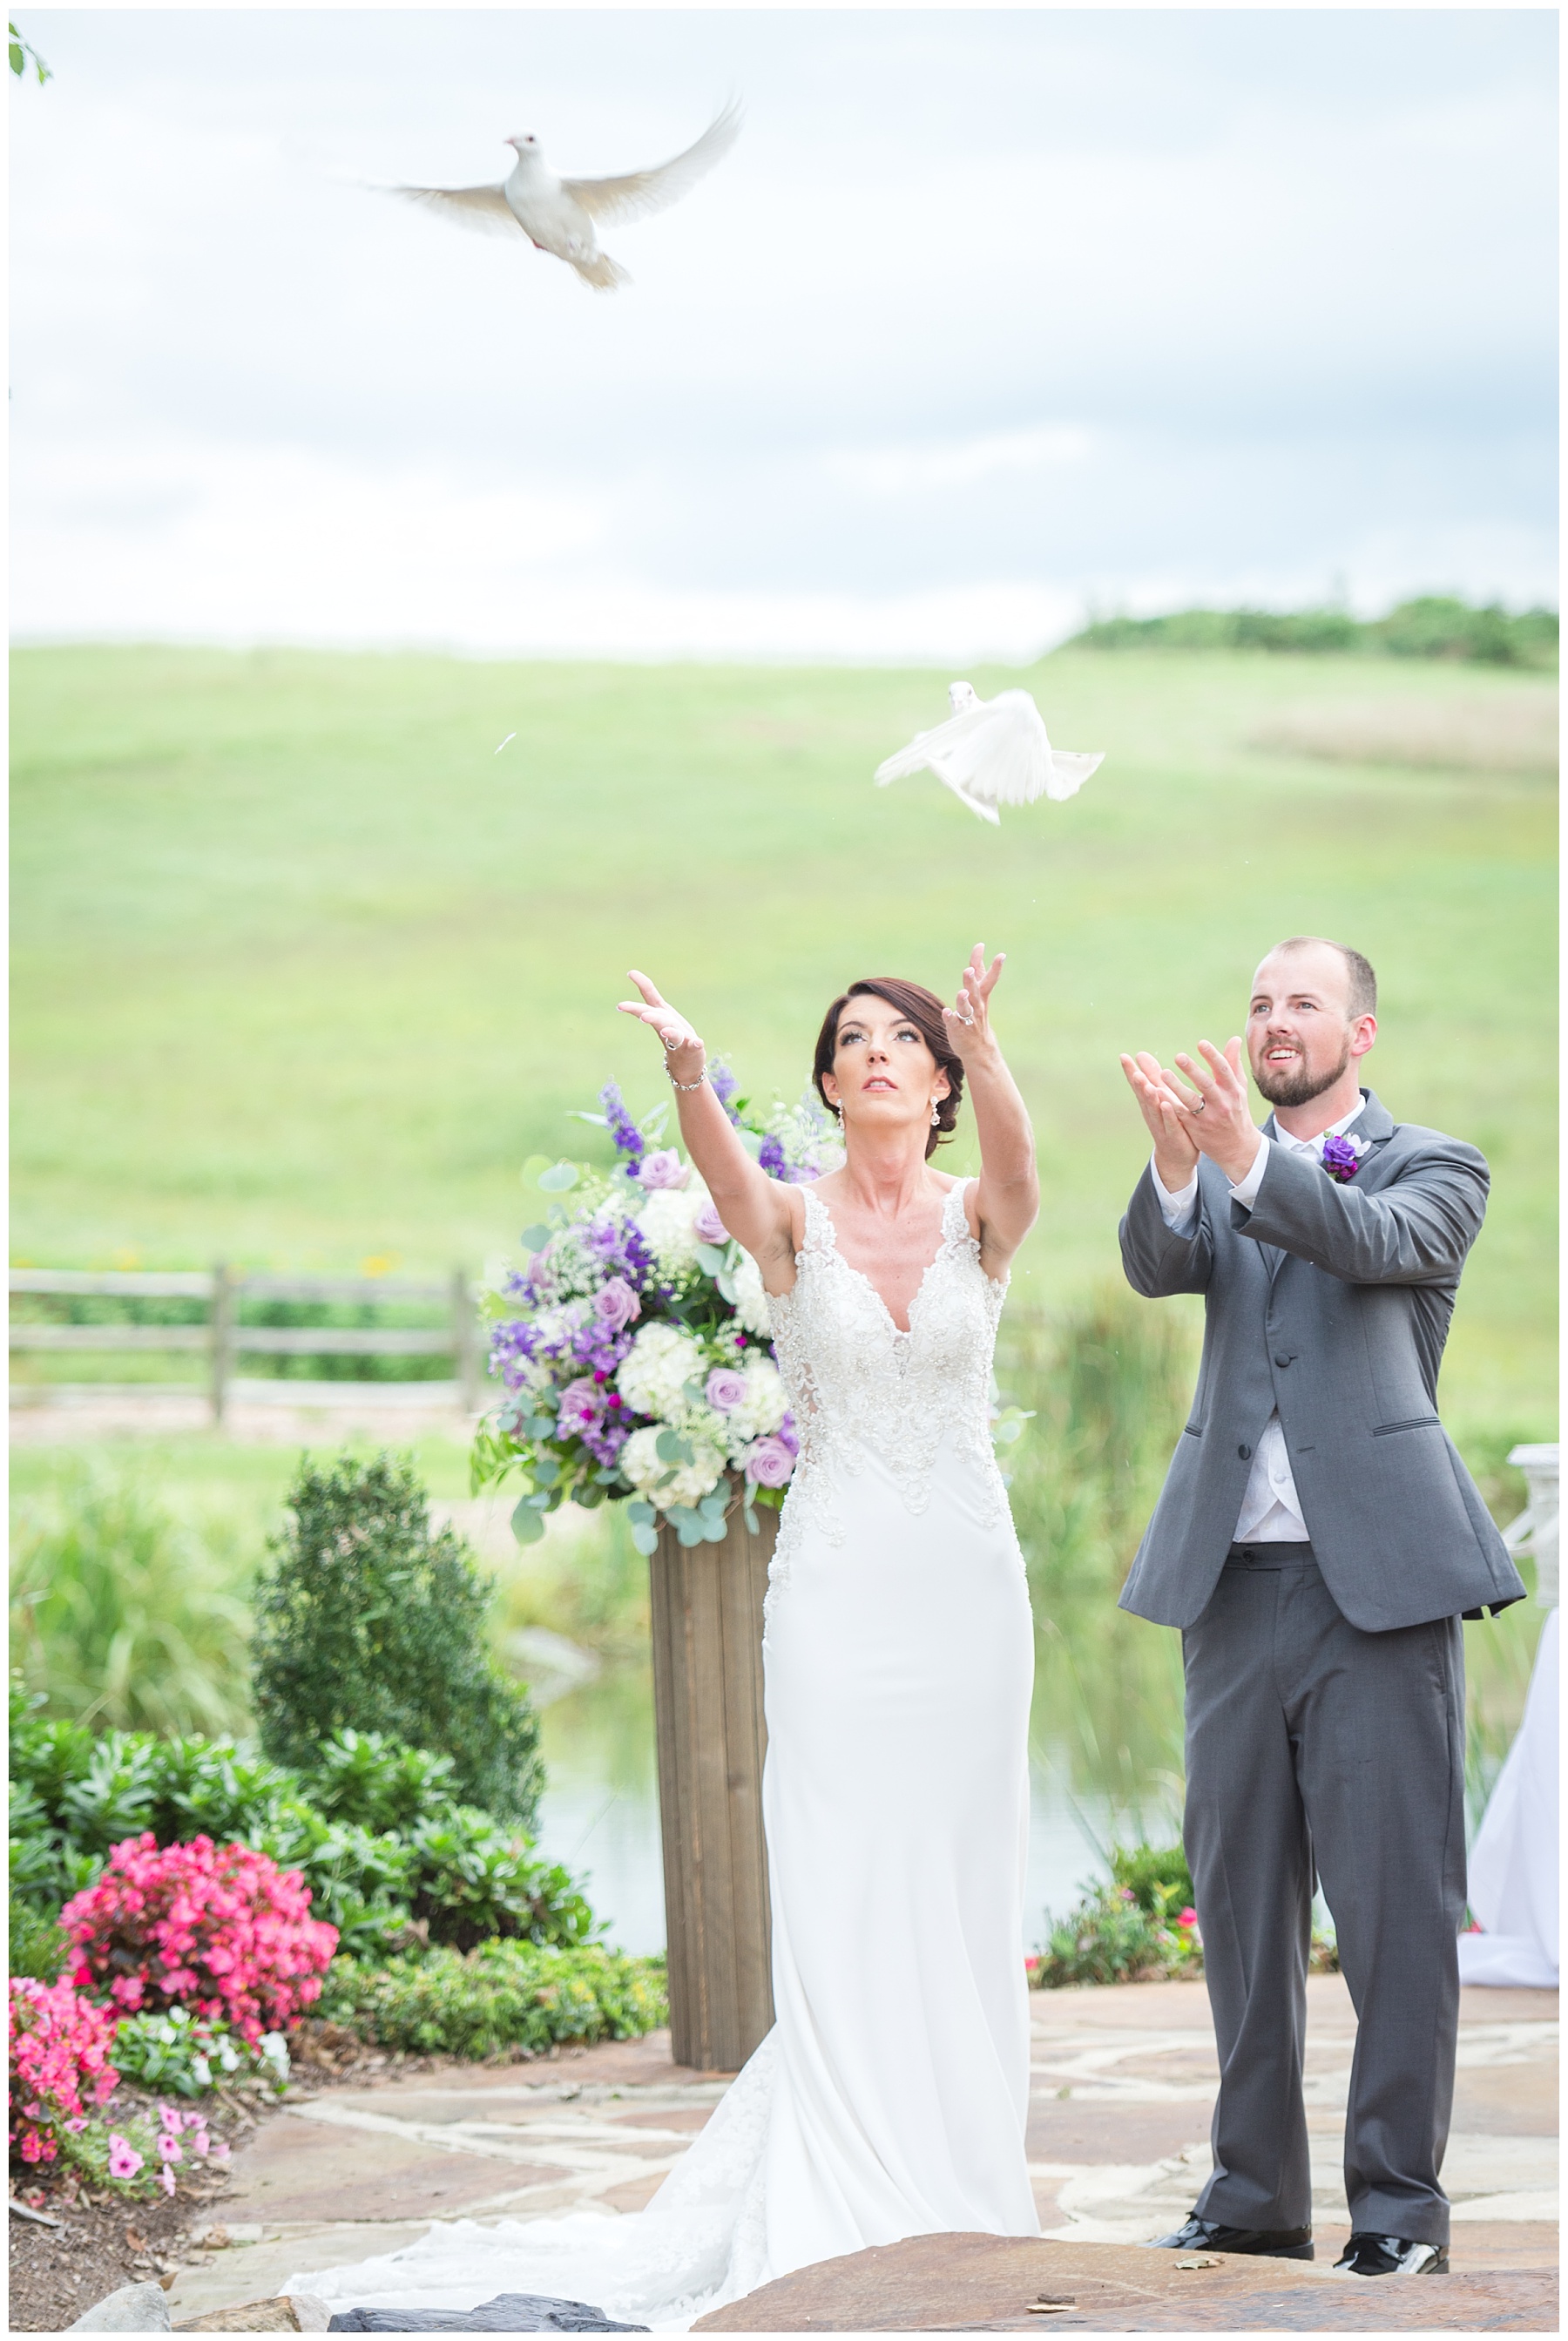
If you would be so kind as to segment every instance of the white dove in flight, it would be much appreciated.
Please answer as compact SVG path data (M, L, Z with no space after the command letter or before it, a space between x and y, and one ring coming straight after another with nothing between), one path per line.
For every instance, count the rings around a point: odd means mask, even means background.
M1045 795L1058 801L1071 797L1103 761L1103 752L1077 753L1053 750L1033 697L1023 690L1006 690L988 702L980 700L969 682L959 681L949 685L950 719L932 730L917 734L909 745L877 767L875 784L882 786L922 770L931 770L977 816L999 826L998 804L1023 804Z
M532 133L519 133L506 141L518 158L510 176L503 183L462 188L398 186L388 191L425 204L458 224L508 235L524 233L536 248L565 261L593 288L607 292L630 280L628 273L599 247L595 224L618 224L646 216L677 201L729 151L738 135L741 109L732 99L691 146L661 165L610 178L561 178L549 166Z

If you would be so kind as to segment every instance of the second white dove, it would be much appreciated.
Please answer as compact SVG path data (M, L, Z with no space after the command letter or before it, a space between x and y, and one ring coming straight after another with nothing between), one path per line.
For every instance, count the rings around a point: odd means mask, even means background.
M1103 761L1103 753L1053 750L1035 700L1023 689L1000 692L992 701L980 701L970 683L959 681L949 686L950 718L925 733L876 768L875 783L879 786L928 769L981 819L999 826L998 805L1028 803L1044 795L1058 801L1071 797Z

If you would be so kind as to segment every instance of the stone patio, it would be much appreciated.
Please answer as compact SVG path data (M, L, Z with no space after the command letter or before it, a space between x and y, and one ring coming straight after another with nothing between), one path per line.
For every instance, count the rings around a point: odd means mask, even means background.
M301 2094L236 2157L233 2185L222 2207L227 2241L180 2271L169 2295L175 2323L277 2292L288 2274L392 2250L442 2217L534 2217L572 2209L633 2210L644 2204L723 2095L724 2080L673 2067L665 2033L518 2067L463 2067ZM1070 2259L1130 2266L1146 2290L1150 2262L1126 2253L1184 2217L1209 2167L1206 2136L1217 2071L1203 1985L1170 1982L1034 1995L1034 2082L1028 2150L1045 2236ZM1429 2329L1542 2329L1540 2275L1556 2269L1556 1994L1472 1989L1464 1994L1458 2081L1445 2181L1455 2202L1452 2293L1424 2278L1419 2321ZM1314 2162L1317 2277L1303 2264L1234 2264L1202 2277L1204 2327L1255 2316L1265 2329L1300 2329L1302 2283L1325 2309L1322 2329L1340 2329L1345 2279L1320 2286L1349 2227L1337 2163L1355 2023L1340 1978L1310 1979L1306 2080ZM954 2278L920 2303L931 2326L978 2329L1096 2319L1092 2305L1032 2316L994 2254L1022 2249L1057 2268L1060 2254L983 2237L961 2270L948 2237L889 2248L916 2255L924 2285L946 2264ZM861 2256L796 2276L790 2326L740 2322L749 2308L723 2313L734 2329L854 2329L863 2298ZM1475 2293L1470 2278L1530 2277L1530 2282ZM1148 2304L1143 2329L1160 2329L1177 2310ZM987 2316L999 2281L1012 2307L1006 2322ZM1183 2290L1179 2317L1196 2318L1199 2295ZM1358 2284L1365 2330L1372 2303Z

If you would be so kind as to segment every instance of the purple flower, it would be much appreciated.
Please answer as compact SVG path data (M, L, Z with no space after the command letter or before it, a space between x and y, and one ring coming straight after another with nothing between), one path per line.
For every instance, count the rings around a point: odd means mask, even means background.
M693 1232L700 1241L711 1245L722 1244L729 1240L728 1231L711 1200L704 1202L693 1221Z
M768 1175L784 1180L787 1171L786 1160L781 1141L777 1136L770 1134L763 1140L758 1159L760 1169Z
M755 1440L744 1452L743 1462L747 1475L756 1485L770 1488L783 1487L789 1480L795 1467L796 1454L781 1435L770 1434Z
M658 1151L644 1157L637 1174L641 1184L648 1190L685 1188L690 1173L676 1150L671 1148Z
M741 1403L747 1395L748 1386L745 1375L732 1368L719 1367L710 1371L705 1386L705 1396L709 1404L718 1411L727 1413Z
M572 1380L560 1393L559 1422L561 1432L569 1436L584 1437L598 1427L603 1410L601 1388L590 1375Z
M616 1149L630 1159L623 1166L629 1176L634 1176L644 1151L644 1142L640 1131L625 1107L619 1085L612 1082L605 1085L599 1095Z
M622 1276L618 1274L610 1277L596 1296L594 1304L596 1318L613 1333L619 1333L641 1313L641 1303L637 1294Z
M1338 1183L1346 1183L1355 1176L1361 1165L1361 1156L1365 1150L1363 1144L1347 1135L1332 1135L1325 1141L1321 1158L1324 1170Z
M738 1091L739 1084L734 1074L722 1060L713 1060L709 1067L709 1084L733 1125L740 1126L740 1114L731 1102Z

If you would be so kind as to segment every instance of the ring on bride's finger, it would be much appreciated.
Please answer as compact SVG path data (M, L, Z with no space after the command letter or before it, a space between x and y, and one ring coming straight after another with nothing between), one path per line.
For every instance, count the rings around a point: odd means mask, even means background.
M662 1043L667 1051L672 1051L681 1044L680 1036L661 1035Z

